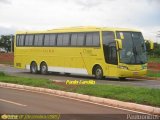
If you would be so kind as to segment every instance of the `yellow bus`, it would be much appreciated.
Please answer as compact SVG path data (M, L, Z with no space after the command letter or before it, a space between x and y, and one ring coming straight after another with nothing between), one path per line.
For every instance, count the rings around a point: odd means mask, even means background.
M146 75L147 69L147 63L146 48L144 39L141 32L137 30L131 29L114 28L100 27L72 27L68 28L55 29L44 31L19 31L16 33L15 42L14 62L14 66L18 68L24 68L29 69L31 73L36 73L40 71L41 74L46 74L49 72L60 72L73 74L94 75L96 79L103 79L105 76L110 77L116 77L122 79L128 78L129 77L142 76Z

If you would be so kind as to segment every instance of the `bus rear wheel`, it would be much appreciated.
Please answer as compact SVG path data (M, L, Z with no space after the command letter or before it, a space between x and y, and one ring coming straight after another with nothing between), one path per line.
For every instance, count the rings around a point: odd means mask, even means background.
M38 70L36 62L32 62L30 66L30 72L34 74L35 74L39 71Z
M40 69L41 74L45 74L44 75L48 73L48 68L46 63L44 61L42 64L41 62Z
M103 71L101 67L100 66L96 66L94 70L95 78L99 80L104 78L103 73Z

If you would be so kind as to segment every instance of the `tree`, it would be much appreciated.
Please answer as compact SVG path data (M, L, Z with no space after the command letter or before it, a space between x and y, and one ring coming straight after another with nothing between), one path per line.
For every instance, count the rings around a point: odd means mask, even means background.
M160 44L156 43L154 43L154 49L152 51L150 48L150 43L148 41L146 42L147 54L155 57L159 57L160 55Z
M0 40L0 47L5 49L7 52L11 51L11 43L14 43L13 42L14 36L12 35L1 35ZM14 44L12 44L12 45L13 45ZM12 48L13 48L13 47L12 46Z

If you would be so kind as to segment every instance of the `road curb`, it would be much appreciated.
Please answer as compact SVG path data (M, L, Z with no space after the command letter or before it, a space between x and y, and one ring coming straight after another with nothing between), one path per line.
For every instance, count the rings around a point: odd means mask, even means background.
M133 110L141 112L145 112L146 113L160 115L160 108L156 107L155 107L144 105L134 103L119 101L120 100L115 100L106 98L102 98L93 96L86 95L75 93L62 91L58 90L54 90L45 88L35 87L30 86L22 85L7 83L0 82L0 87L19 88L18 89L24 90L22 89L27 90L31 90L37 92L41 92L53 94L63 96L79 99L92 102L96 103L101 104L117 107Z
M135 79L144 80L155 80L160 81L160 78L158 77L138 77Z

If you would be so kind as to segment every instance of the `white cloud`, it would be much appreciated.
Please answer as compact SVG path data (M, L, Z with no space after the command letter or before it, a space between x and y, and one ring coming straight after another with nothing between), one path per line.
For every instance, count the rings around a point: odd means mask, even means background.
M0 24L1 28L5 28L5 27L9 28L24 29L32 30L33 29L50 29L59 27L74 26L81 26L92 25L98 26L121 27L129 27L141 29L146 35L145 36L154 31L160 30L160 12L159 14L160 5L159 7L160 1L158 0L2 0L3 3L7 1L9 4L0 4ZM153 37L150 34L149 37Z
M11 1L9 0L0 0L0 4L11 4Z

